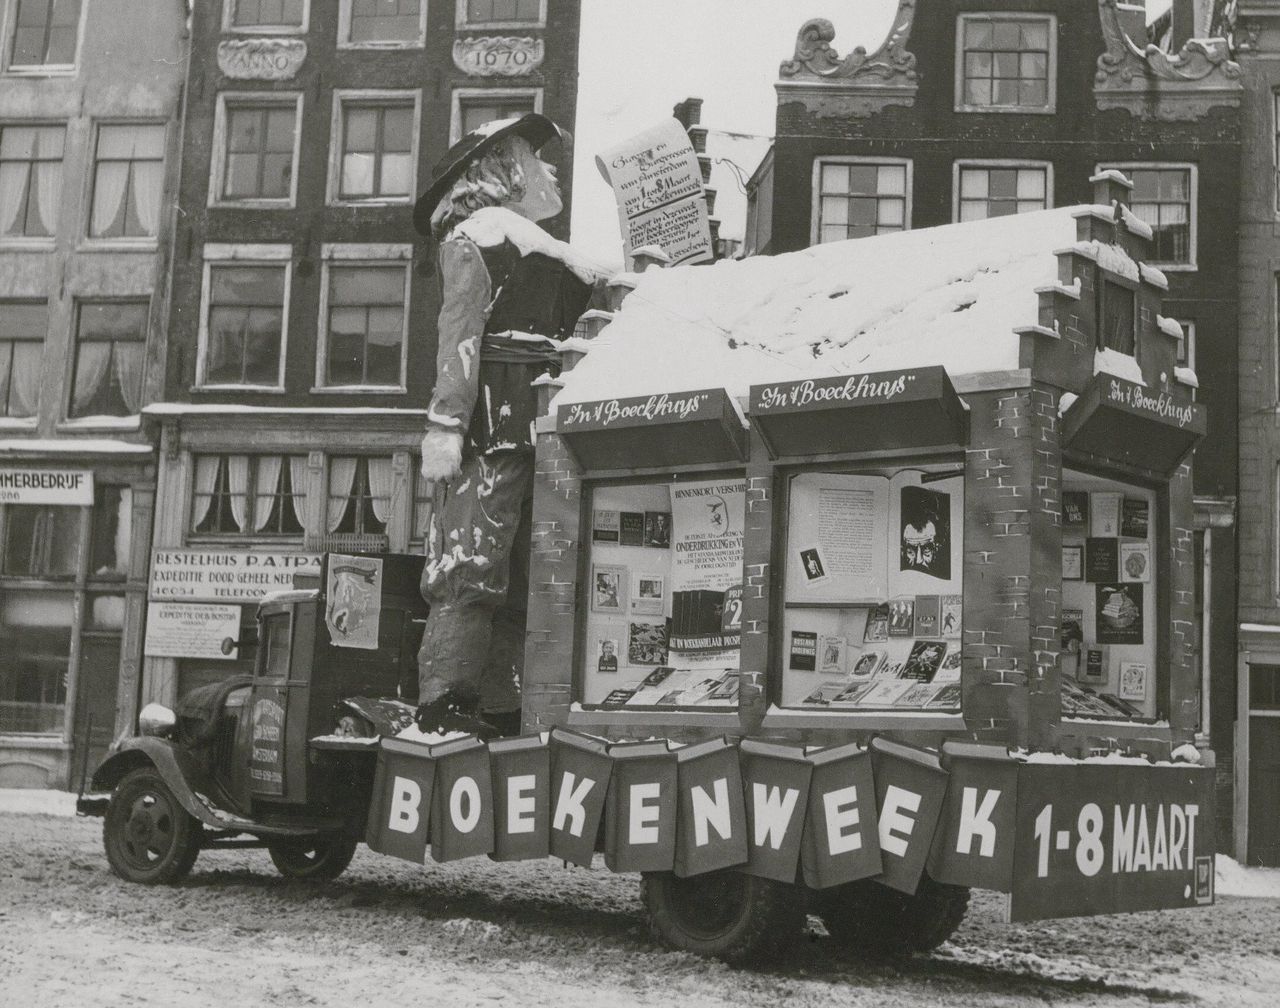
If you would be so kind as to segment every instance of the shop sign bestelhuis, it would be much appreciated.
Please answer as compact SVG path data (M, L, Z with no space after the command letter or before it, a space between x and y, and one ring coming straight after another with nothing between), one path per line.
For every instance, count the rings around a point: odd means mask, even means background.
M153 551L149 595L152 601L192 601L234 603L253 603L269 593L294 588L294 574L320 575L321 559L320 554L186 549L158 549Z

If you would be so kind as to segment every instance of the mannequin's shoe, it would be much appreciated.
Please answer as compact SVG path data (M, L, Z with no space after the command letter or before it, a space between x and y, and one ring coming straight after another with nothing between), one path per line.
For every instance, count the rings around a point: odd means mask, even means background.
M420 731L426 734L446 735L456 733L472 734L485 741L501 734L498 728L479 714L477 699L464 693L449 691L432 701L419 705L415 717L415 721Z

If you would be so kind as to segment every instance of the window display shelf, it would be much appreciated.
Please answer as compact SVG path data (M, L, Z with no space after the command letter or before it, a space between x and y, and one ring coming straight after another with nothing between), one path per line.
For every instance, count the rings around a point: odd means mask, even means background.
M568 724L576 728L641 725L647 728L668 726L672 727L693 726L734 732L740 728L739 714L735 711L712 711L674 710L649 708L626 710L605 710L593 708L586 708L579 704L574 704L569 711Z
M783 708L771 706L762 723L763 729L832 729L847 730L862 727L883 731L889 728L896 730L965 731L965 721L960 712L937 712L878 710L819 711Z

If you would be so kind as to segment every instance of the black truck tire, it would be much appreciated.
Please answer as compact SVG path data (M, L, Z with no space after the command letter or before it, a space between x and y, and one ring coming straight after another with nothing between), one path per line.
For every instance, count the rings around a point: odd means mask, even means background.
M273 863L282 876L293 880L322 882L335 880L343 873L353 859L359 841L342 835L326 835L270 841L266 847Z
M144 884L173 884L189 874L200 851L202 829L199 822L182 807L158 771L151 767L140 767L126 774L114 789L104 821L103 834L105 851L112 871L124 880Z
M641 884L641 897L646 909L651 933L661 943L669 947L719 959L734 965L778 958L800 937L805 921L804 894L799 886L784 884L730 869L681 879L671 872L644 873Z
M937 882L923 874L915 893L909 895L868 879L850 883L817 893L816 908L829 934L849 951L881 957L901 956L933 950L951 937L963 920L968 908L970 889Z

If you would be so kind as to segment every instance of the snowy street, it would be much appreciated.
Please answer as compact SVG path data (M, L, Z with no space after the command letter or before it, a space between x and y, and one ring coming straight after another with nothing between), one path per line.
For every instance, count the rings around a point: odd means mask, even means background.
M1280 974L1280 899L1224 896L1210 909L1059 921L1029 926L1000 924L998 897L981 892L955 940L933 955L895 964L863 962L841 951L815 926L785 968L735 971L721 964L663 951L648 938L633 877L564 868L552 861L500 865L481 859L421 867L361 850L349 871L336 882L311 886L281 880L263 850L203 852L188 883L172 888L128 885L110 874L101 847L100 820L13 811L9 804L0 843L0 977L8 1004L193 1005L211 1000L277 1005L430 1004L457 1006L486 1005L508 999L521 1006L724 1005L796 1006L893 1004L902 1006L1068 1004L1119 1006L1169 1002L1214 1005L1272 1005Z

